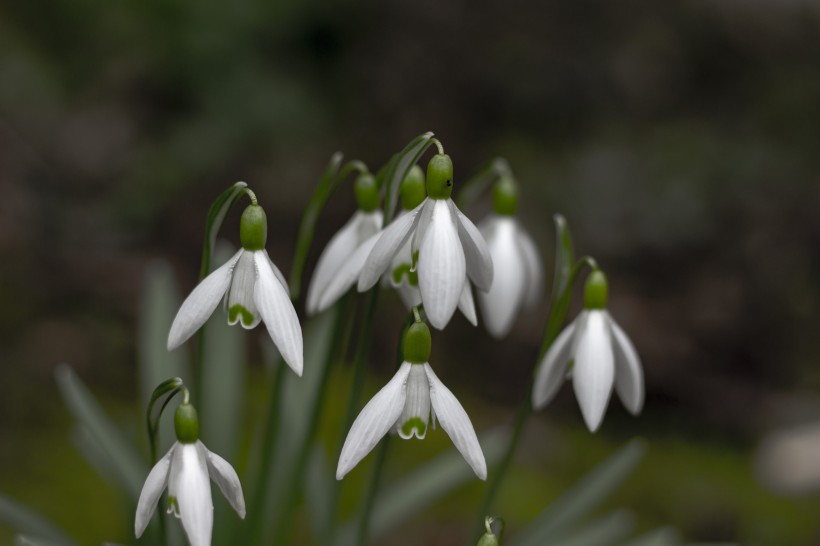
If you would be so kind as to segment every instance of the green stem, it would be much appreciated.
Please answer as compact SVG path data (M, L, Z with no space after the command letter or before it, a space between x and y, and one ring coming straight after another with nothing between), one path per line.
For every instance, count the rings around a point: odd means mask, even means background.
M390 444L390 436L389 434L382 439L379 445L367 490L358 525L354 544L361 546L365 546L367 539L367 534L378 490L380 485L383 468L387 457L388 448Z

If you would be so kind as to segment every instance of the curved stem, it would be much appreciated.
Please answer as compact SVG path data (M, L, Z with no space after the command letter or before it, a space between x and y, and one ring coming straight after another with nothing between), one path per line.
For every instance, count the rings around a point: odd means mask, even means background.
M443 145L438 139L434 138L430 140L436 145L437 149L439 155L443 155L445 154Z

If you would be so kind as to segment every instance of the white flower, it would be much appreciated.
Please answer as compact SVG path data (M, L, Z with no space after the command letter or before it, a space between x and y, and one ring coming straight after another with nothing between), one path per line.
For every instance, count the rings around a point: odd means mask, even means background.
M377 443L390 429L394 429L404 440L413 437L424 439L429 424L435 425L436 418L475 473L482 480L486 479L486 463L472 424L463 408L449 389L441 383L428 363L418 364L403 362L395 376L367 404L354 422L343 446L336 473L337 479L341 479L372 450Z
M369 212L358 210L350 219L331 239L319 258L307 291L306 310L311 315L323 311L332 305L351 287L363 265L361 254L356 252L360 247L381 229L383 216L380 210ZM347 283L340 283L338 277L341 273L346 280L350 275L355 275Z
M290 299L287 281L270 259L264 248L266 221L259 205L250 205L244 213L241 234L243 247L227 262L207 276L191 293L182 304L172 324L168 339L168 350L173 350L192 336L208 319L224 296L229 325L241 324L243 328L252 329L263 320L272 339L286 363L301 377L303 366L303 344L301 328L296 312ZM264 229L258 226L264 220ZM246 223L246 215L252 218Z
M535 244L514 216L508 215L491 214L479 224L479 231L487 242L494 266L493 284L487 292L477 294L485 325L490 334L498 338L506 336L522 306L530 308L537 304L543 286L543 272L540 258Z
M168 511L180 519L191 546L210 546L213 523L213 508L209 476L217 485L236 512L244 519L245 515L245 505L241 485L235 471L229 463L219 456L209 451L199 440L189 443L176 442L164 457L159 460L148 475L139 498L135 521L135 532L137 539L142 535L153 514L160 496L167 486L170 506Z
M533 403L536 410L544 407L554 396L568 374L569 362L575 362L571 372L574 390L588 428L594 432L601 424L614 385L615 389L624 405L632 414L640 414L644 399L644 382L641 364L634 346L606 309L594 308L582 311L576 319L559 334L539 365L535 378L533 392Z

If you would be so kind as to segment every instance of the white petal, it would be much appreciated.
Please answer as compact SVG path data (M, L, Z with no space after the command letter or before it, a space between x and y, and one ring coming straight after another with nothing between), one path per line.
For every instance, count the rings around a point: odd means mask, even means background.
M264 253L257 251L254 255L257 272L257 285L254 292L255 303L274 343L285 361L297 375L301 376L303 367L303 344L301 328L296 312L286 290L276 278L273 272L268 258Z
M467 320L474 326L477 326L477 318L473 296L470 282L465 280L464 286L459 300L458 307Z
M240 257L234 268L230 286L225 297L225 307L228 314L228 323L233 326L238 322L246 329L251 329L257 326L261 318L254 302L254 289L256 282L256 269L254 261L254 252L244 252Z
M419 251L420 247L431 221L437 200L431 199L426 199L424 206L419 213L411 243L409 255L412 256L415 252Z
M573 346L572 340L578 323L577 319L565 328L556 338L539 364L535 375L532 395L534 409L541 409L550 402L564 382Z
M448 388L437 378L429 364L424 364L430 385L430 395L433 408L436 416L443 429L447 432L456 447L479 478L485 481L487 473L486 462L471 421L462 406Z
M421 298L421 294L417 286L412 286L405 280L398 286L396 288L404 304L408 311L415 307L419 306L422 302Z
M338 232L332 237L320 256L308 287L306 299L306 309L308 314L314 314L317 310L319 299L323 291L345 259L351 254L360 243L359 234L360 228L364 218L364 212L358 210Z
M575 337L576 345L574 352L573 386L586 423L592 433L600 426L612 391L614 380L614 358L611 335L605 311L592 310L587 312L587 319L583 325L579 324Z
M232 258L205 278L191 293L182 304L172 324L169 334L167 346L168 350L172 350L178 347L194 334L208 319L229 287L234 267L244 250L240 249Z
M180 443L174 451L172 459L169 480L169 495L175 497L182 524L191 546L210 546L211 538L213 523L213 507L208 473L205 458L194 443Z
M173 451L177 444L174 444L171 448L156 464L150 472L143 486L137 505L135 523L135 534L136 538L140 538L148 524L156 508L159 499L162 493L167 486L169 473L170 463Z
M459 238L463 246L467 264L467 274L479 290L485 291L489 290L493 282L493 262L490 252L484 239L477 228L465 215L460 212L452 201L448 201L457 220Z
M336 474L337 480L341 480L351 469L369 453L378 442L395 424L402 412L405 403L407 378L410 371L411 364L404 362L394 376L366 405L355 420L348 434L341 452Z
M290 296L290 291L287 279L285 277L281 271L276 266L270 258L266 250L262 250L267 258L270 265L272 269L274 274L288 294Z
M430 389L429 382L423 366L419 365L411 365L406 382L406 396L403 410L396 424L396 431L402 439L409 439L415 436L419 439L424 439L429 425L431 412Z
M367 259L358 282L358 288L360 292L367 290L376 284L379 278L389 266L392 258L410 236L415 225L416 216L426 201L408 213L397 218L382 231L382 235L377 242Z
M316 305L316 312L321 312L333 305L343 295L352 287L359 277L364 266L365 261L380 237L380 233L376 233L364 242L345 260L332 277L318 301Z
M435 208L426 234L420 249L417 269L422 302L431 325L442 330L447 325L457 306L466 280L465 258L447 200L434 200Z
M244 498L240 481L236 472L230 463L220 456L208 450L199 440L197 444L203 451L206 458L207 466L210 477L217 485L222 493L240 517L244 519L246 511Z
M527 232L519 225L517 242L524 260L527 274L526 289L524 300L525 307L532 308L536 306L540 300L544 285L544 275L542 261L536 245Z
M503 217L491 216L480 225L481 234L485 235L494 266L493 281L489 291L477 293L484 323L489 333L498 339L506 336L513 324L525 297L527 276L525 260L520 251L517 239L520 231L513 217Z
M644 400L644 381L641 363L637 352L628 337L607 311L607 314L613 336L613 341L615 361L615 388L624 406L634 415L640 414Z

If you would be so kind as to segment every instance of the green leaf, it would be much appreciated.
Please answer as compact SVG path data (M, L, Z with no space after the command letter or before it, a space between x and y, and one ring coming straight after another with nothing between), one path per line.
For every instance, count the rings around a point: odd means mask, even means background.
M90 435L103 450L105 455L116 475L116 480L132 499L138 497L148 470L137 454L133 446L123 438L116 426L112 423L87 389L69 366L61 363L55 371L56 381L68 408L78 422L85 427Z
M520 546L541 545L551 540L557 533L570 527L592 511L596 507L630 474L642 457L645 451L644 443L639 440L632 440L627 445L590 472L568 491L549 505L525 530L515 545Z
M680 536L676 529L669 527L663 527L649 532L642 535L622 544L622 546L675 546L681 544Z
M217 235L227 214L236 201L241 197L248 185L244 182L239 181L234 184L220 195L217 198L212 204L207 215L200 273L200 280L204 279L210 271L211 262L211 258Z
M66 543L64 543L38 537L23 535L17 535L14 539L15 546L60 546Z
M305 493L310 517L311 529L318 532L329 521L332 508L330 486L335 478L332 473L329 462L322 446L317 444L312 450L305 476Z
M555 269L551 299L551 305L539 354L538 362L540 363L552 343L560 332L565 320L570 300L573 276L574 258L573 246L570 231L565 219L562 215L558 214L553 216L556 232ZM532 373L537 373L538 367L537 365Z
M10 527L31 537L22 537L31 540L45 540L48 542L37 542L32 544L66 545L67 546L76 544L66 534L55 525L36 512L0 494L0 519ZM42 539L33 537L43 537Z
M618 544L628 536L634 527L634 518L628 511L618 511L612 514L596 519L583 525L580 529L565 535L550 538L548 542L551 546L608 546ZM528 543L528 546L540 546L546 543L544 541Z
M433 144L432 139L434 132L427 132L415 138L400 152L391 159L385 173L383 182L385 190L384 217L384 226L392 221L399 195L399 185L411 167L418 162L423 153Z

